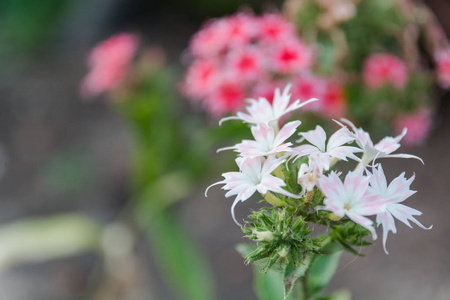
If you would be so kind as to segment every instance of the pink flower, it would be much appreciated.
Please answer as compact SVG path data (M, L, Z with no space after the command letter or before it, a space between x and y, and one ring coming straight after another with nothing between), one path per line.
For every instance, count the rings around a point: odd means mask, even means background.
M299 197L282 189L282 187L286 186L285 182L281 179L270 174L279 166L286 161L283 159L277 159L275 155L271 155L265 160L259 157L249 158L243 159L239 157L236 161L240 168L240 172L230 172L222 174L225 179L213 184L206 189L205 193L205 197L210 187L221 184L225 185L221 188L228 191L224 197L236 196L231 208L231 211L234 221L239 225L235 217L234 210L235 206L241 201L244 201L248 199L257 191L263 195L270 191L294 198L298 198Z
M266 99L272 104L274 97L276 88L280 89L285 86L286 86L286 84L282 82L270 81L258 81L254 86L250 98L255 99L264 98Z
M224 31L224 27L223 20L213 20L193 36L190 43L189 50L192 55L196 57L204 57L208 58L212 57L217 56L225 49L226 45L226 41L223 37Z
M253 15L244 13L239 13L223 19L223 36L220 37L229 45L239 46L248 44L257 34L258 28L256 19Z
M390 84L399 89L403 89L408 81L408 71L403 61L396 57L390 54L385 53L381 54L375 54L369 57L366 61L364 65L363 72L363 78L365 83L368 87L372 89L376 89L386 84Z
M376 218L377 226L382 225L383 229L383 246L386 253L388 254L386 247L387 236L391 230L394 234L397 232L394 217L408 226L412 228L409 221L416 223L421 229L431 229L432 227L427 228L414 218L414 215L420 216L422 213L419 211L399 203L404 201L415 193L417 192L410 190L410 186L415 177L413 176L408 179L405 178L405 174L404 172L392 181L388 187L386 178L381 165L379 165L378 168L374 168L372 176L370 178L370 186L367 194L374 195L379 198L379 201L383 201L386 205L384 210L378 213Z
M252 127L251 130L255 140L244 140L240 143L234 146L219 149L218 151L234 149L237 152L244 158L251 157L266 156L277 153L291 151L292 142L283 143L294 134L297 128L302 123L299 121L294 121L287 124L276 134L274 128L265 124L258 124Z
M330 137L326 145L326 134L324 130L321 126L317 125L315 130L311 130L304 133L300 133L311 145L301 145L295 148L294 147L294 152L297 157L308 155L314 158L315 161L320 170L329 170L330 166L330 161L331 157L341 160L347 161L347 157L359 161L359 158L353 154L362 151L354 146L342 146L345 144L353 142L354 138L348 134L348 130L345 128L341 128Z
M332 81L328 81L325 85L325 90L323 94L320 102L321 104L320 108L320 112L324 115L331 118L335 118L342 117L346 110L346 97L344 87L338 83Z
M380 213L385 210L385 205L382 201L378 201L378 196L366 193L369 187L369 177L363 175L363 169L350 172L346 175L344 184L333 170L328 176L322 176L319 180L319 188L325 196L324 206L317 209L330 211L340 217L348 216L354 222L369 230L372 234L372 238L376 239L377 235L373 225L373 221L365 217Z
M318 111L322 105L322 101L326 86L325 82L322 78L309 74L303 74L305 75L297 76L294 81L292 91L294 98L301 99L319 98L321 101L316 102L306 107L305 110L312 111Z
M446 49L440 51L436 53L435 58L437 70L438 80L441 86L445 88L449 88L450 86L450 49Z
M408 128L408 133L404 136L403 141L408 145L419 145L423 143L428 136L431 128L432 122L429 109L422 108L415 112L410 114L398 116L395 119L393 123L395 131L400 134L404 128Z
M297 74L304 71L308 70L311 66L313 62L313 54L311 49L304 43L297 39L288 39L290 40L281 41L274 45L275 47L272 51L272 57L270 62L272 70L277 73L288 74Z
M276 43L282 40L288 39L293 37L296 38L296 31L294 26L280 15L278 14L264 14L259 20L259 37L263 42L272 43Z
M254 81L259 80L264 77L265 73L263 66L263 62L264 60L263 55L260 50L256 47L243 47L243 48L230 52L228 61L227 65L231 70L232 74L239 80L250 81Z
M187 95L192 98L197 100L206 96L213 91L216 87L218 83L218 79L220 70L218 65L217 65L216 61L208 59L197 59L188 69L184 81L182 84L182 91Z
M311 99L301 104L299 99L290 104L291 94L288 92L291 86L290 84L285 87L282 94L278 88L275 91L274 99L272 105L266 98L259 98L258 100L252 99L248 99L250 105L246 107L248 113L238 112L236 116L227 117L220 120L219 125L224 121L235 119L239 119L247 123L254 124L258 124L263 123L267 125L270 124L274 124L278 127L278 122L280 118L289 113L306 105L307 104L319 100L317 99Z
M81 93L86 97L94 97L101 93L112 90L119 85L128 73L129 66L138 48L138 39L135 35L127 33L121 33L115 35L107 40L102 42L93 49L88 60L90 71L83 80L81 84Z
M208 112L215 118L222 116L228 112L235 112L241 108L242 108L245 97L245 92L242 83L236 80L226 78L221 80L212 92L207 96L205 103Z

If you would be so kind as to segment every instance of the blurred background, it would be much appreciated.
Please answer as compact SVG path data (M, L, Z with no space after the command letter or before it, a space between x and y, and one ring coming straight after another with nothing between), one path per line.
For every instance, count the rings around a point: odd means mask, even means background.
M95 45L119 32L137 33L142 45L164 49L163 59L179 83L187 67L183 60L191 38L206 20L232 14L239 10L272 11L281 9L283 1L222 1L188 0L184 1L104 0L91 1L85 0L0 0L0 227L0 298L9 300L70 299L179 299L170 286L160 275L153 241L140 231L132 237L116 221L128 204L132 187L131 176L133 135L120 107L112 105L105 98L87 99L80 95L80 84L88 71L88 56ZM389 255L384 254L380 241L362 250L367 256L358 258L346 253L329 289L347 287L353 292L353 299L450 299L450 241L446 232L450 229L448 176L450 137L450 92L435 87L432 129L427 140L420 145L404 147L402 153L418 154L425 162L425 167L415 161L389 160L389 176L395 176L404 171L417 176L412 188L419 192L409 200L411 206L423 212L419 220L426 226L434 225L429 232L400 225L397 235L388 239ZM229 171L219 161L207 177L200 177L195 186L183 195L183 199L170 207L189 231L189 238L198 243L197 247L211 269L214 277L210 285L218 299L256 299L252 287L252 271L235 249L235 245L243 241L243 235L230 216L231 200L225 198L221 190L212 189L208 198L204 198L204 189L210 184L219 180L221 172ZM435 14L448 35L450 31L450 4L446 0L423 1ZM183 114L197 116L202 126L215 126L216 121L208 118L202 110L190 105L188 101L176 101L174 109ZM111 259L127 251L127 246L134 248L132 257L124 261ZM89 235L101 229L101 245L92 246ZM215 141L202 150L212 155L224 142ZM243 216L253 205L245 202L237 211ZM179 183L175 181L168 187L176 189ZM177 85L168 90L177 93ZM216 156L217 161L230 157Z

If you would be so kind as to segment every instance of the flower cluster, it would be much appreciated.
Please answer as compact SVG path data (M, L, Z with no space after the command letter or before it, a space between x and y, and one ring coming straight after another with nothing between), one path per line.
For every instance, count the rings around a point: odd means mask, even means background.
M380 54L375 54L368 57L364 64L363 75L364 81L367 86L372 89L376 89L386 84L391 85L399 89L404 89L406 84L408 80L408 71L405 64L402 60L391 54L385 53Z
M197 33L193 36L188 51L192 61L188 69L182 84L182 92L195 102L200 102L212 117L218 117L235 112L243 108L245 99L263 97L272 99L274 89L285 85L287 80L293 83L292 93L299 99L309 99L311 94L318 95L325 100L309 108L321 112L328 116L340 116L345 109L345 100L344 93L338 82L312 75L312 67L314 63L313 48L307 45L296 33L295 27L277 14L266 14L262 16L256 16L246 13L239 13L231 16L210 21Z
M97 96L102 93L113 90L122 82L129 72L129 67L137 51L139 43L138 37L133 34L127 33L119 33L102 42L92 50L88 59L89 71L81 83L81 93L86 98L91 98Z
M437 68L437 73L438 80L441 86L445 88L450 88L450 48L446 48L448 49L438 51L435 55L435 59Z
M400 146L400 142L407 133L406 128L397 137L385 137L377 143L373 142L369 134L345 118L335 122L341 127L328 138L323 128L319 125L313 130L299 133L300 138L295 145L290 141L301 125L301 121L292 121L280 126L287 114L308 104L314 106L316 99L311 99L302 103L298 100L289 105L291 95L288 86L282 91L276 89L272 103L265 99L251 100L246 113L238 112L236 116L224 120L237 119L250 124L254 140L245 140L233 146L221 150L231 149L238 153L237 164L240 171L223 173L224 179L212 185L224 184L223 189L227 190L226 197L235 196L231 211L234 219L238 224L234 211L237 204L248 199L257 192L268 202L273 205L273 209L282 211L283 217L270 219L270 214L263 210L264 231L258 230L262 226L248 221L244 227L251 238L262 243L273 243L276 235L285 240L277 243L284 249L277 249L278 257L286 249L305 249L299 251L319 251L321 243L317 239L307 247L298 244L298 240L286 236L287 228L284 220L284 233L277 235L274 224L288 215L293 222L293 228L302 228L303 242L307 241L306 237L311 231L307 224L314 223L327 226L331 231L330 236L344 245L352 244L354 236L342 233L343 228L361 226L373 239L377 238L375 223L370 217L375 216L377 226L383 226L383 245L386 252L386 243L389 232L396 233L395 219L411 227L410 221L427 230L415 217L422 213L402 203L416 192L410 188L415 176L407 178L404 172L388 183L381 164L378 160L385 158L413 158L423 162L419 157L408 154L394 153ZM335 168L337 161L355 161L355 169L344 175ZM295 241L296 245L289 245L290 241ZM259 259L266 249L258 254Z

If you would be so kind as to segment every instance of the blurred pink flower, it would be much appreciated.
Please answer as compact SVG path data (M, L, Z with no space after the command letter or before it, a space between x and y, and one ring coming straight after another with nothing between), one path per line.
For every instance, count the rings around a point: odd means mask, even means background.
M375 54L369 57L365 62L363 72L363 78L365 83L368 87L372 89L376 89L386 84L390 84L399 89L403 89L407 83L408 77L408 71L404 62L395 56L387 53L380 54Z
M332 118L338 118L343 117L346 111L347 106L346 101L346 96L345 91L343 86L336 82L332 81L326 81L325 91L322 96L320 103L321 104L320 109L321 113L326 116Z
M258 31L258 27L257 18L251 14L243 13L239 13L226 18L222 19L224 28L223 29L223 35L221 38L225 41L227 45L232 46L239 46L246 45L251 42L253 38L257 35Z
M237 80L233 79L223 79L216 87L207 97L205 102L205 106L207 110L213 118L217 118L229 112L235 112L242 108L243 104L243 100L245 97L245 91L242 83Z
M229 55L228 65L231 69L232 74L246 81L255 81L263 78L266 72L263 68L264 55L259 48L255 47L247 46L232 52Z
M249 98L254 99L258 99L261 97L266 99L272 104L274 97L275 93L275 89L280 89L285 86L286 86L286 84L282 82L270 81L258 81L255 85Z
M190 43L189 49L190 53L194 56L203 57L209 57L216 56L226 47L226 42L223 38L224 27L222 20L213 20L204 27L193 36Z
M293 98L302 100L304 99L317 98L321 100L305 107L304 111L319 111L322 104L324 94L326 86L325 82L322 78L315 76L311 74L306 74L297 76L293 82L292 92Z
M93 49L89 57L88 62L90 70L81 83L81 92L84 97L93 97L99 94L113 89L118 86L128 73L129 66L137 50L139 42L136 35L128 33L121 33L115 35L107 40L102 42Z
M272 59L270 63L272 70L277 73L288 74L296 74L305 71L309 70L313 63L313 53L310 47L309 47L298 39L293 38L288 40L282 41L277 43L272 51Z
M193 100L199 100L204 97L211 93L218 83L219 71L220 73L219 67L215 61L211 59L198 59L193 63L187 71L184 82L182 84L182 91L189 97Z
M446 88L450 88L450 49L446 49L440 51L436 53L435 58L437 68L437 72L438 80L439 84Z
M277 14L267 14L262 16L259 20L259 38L263 41L269 43L276 43L281 40L288 39L291 37L296 35L296 30L294 26L290 23L286 21L283 17Z
M203 107L212 115L218 117L235 112L238 107L243 105L245 98L262 96L268 99L273 99L273 89L281 85L274 82L283 75L296 75L309 70L312 64L312 50L300 40L295 31L295 27L277 14L268 14L258 17L248 13L239 13L234 15L211 21L192 38L188 51L192 61L187 71L182 84L182 92L188 97L203 103ZM222 81L231 81L240 86L239 91L223 94L230 88L223 89ZM265 83L269 85L265 88L261 87ZM215 90L222 87L222 91ZM229 87L229 82L225 85Z
M432 123L431 114L428 109L423 108L413 113L399 116L393 121L394 130L398 135L405 128L409 129L403 139L403 142L408 145L418 145L423 144L425 140L428 136L431 128Z

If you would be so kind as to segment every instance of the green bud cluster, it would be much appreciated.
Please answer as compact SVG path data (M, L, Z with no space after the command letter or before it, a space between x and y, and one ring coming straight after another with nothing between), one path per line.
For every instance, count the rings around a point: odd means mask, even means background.
M311 192L303 192L301 187L297 182L297 176L299 165L306 160L301 158L299 161L282 170L287 185L285 189L293 193L304 195L299 200L275 194L273 195L284 205L278 206L264 207L257 211L253 211L248 220L242 228L247 237L257 243L253 251L245 256L247 263L257 262L262 264L262 272L267 272L270 268L285 269L288 264L298 267L303 264L307 255L319 256L325 253L325 247L332 245L356 255L361 255L354 247L358 247L372 244L364 239L371 234L368 230L346 218L330 218L330 212L314 209L322 205L325 197L317 187Z

